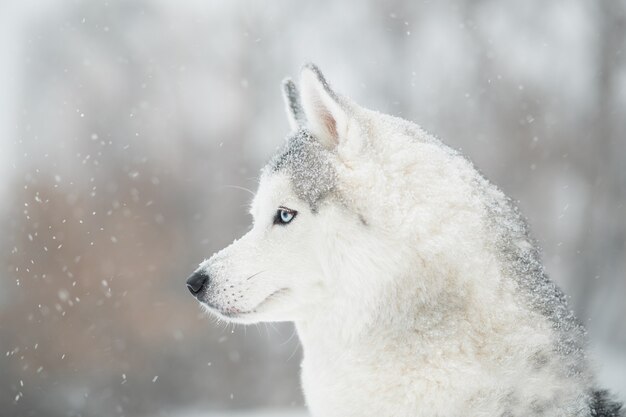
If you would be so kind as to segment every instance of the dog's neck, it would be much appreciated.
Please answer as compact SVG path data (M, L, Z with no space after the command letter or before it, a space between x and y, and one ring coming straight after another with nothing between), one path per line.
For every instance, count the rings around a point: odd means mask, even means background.
M449 345L451 340L470 345L483 343L484 336L492 325L497 328L499 322L507 319L501 314L490 314L496 311L505 311L505 303L512 303L513 291L512 282L505 280L508 284L502 282L498 265L487 260L474 263L470 269L458 268L447 268L448 274L444 274L441 270L422 270L422 276L398 276L388 280L394 284L378 288L369 298L364 292L356 303L350 304L345 299L336 301L330 300L327 305L319 306L315 313L295 322L306 357L331 356L350 352L372 358L377 354L384 354L386 348L392 344L403 346L415 353L420 352L427 354L439 350L442 345ZM422 283L429 279L428 294ZM368 351L363 351L362 346L367 346ZM492 300L487 306L484 300Z
M403 294L387 294L388 300L383 297L376 301L376 305L365 303L350 309L342 308L327 308L312 316L295 323L306 356L327 356L350 352L354 352L368 356L375 355L377 351L382 352L390 343L411 346L413 350L427 350L445 338L442 329L455 328L450 326L451 322L462 320L465 315L463 308L457 302L460 298L451 293L441 294L433 304L426 305L408 291ZM368 352L360 352L363 346L368 346Z

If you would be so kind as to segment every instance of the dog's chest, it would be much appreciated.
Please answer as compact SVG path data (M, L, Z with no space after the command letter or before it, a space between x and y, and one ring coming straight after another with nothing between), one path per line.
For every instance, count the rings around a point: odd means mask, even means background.
M413 417L440 415L456 416L466 398L453 395L454 380L447 381L448 375L437 375L433 381L428 379L412 364L403 364L395 358L386 357L358 359L346 354L333 357L317 358L306 358L302 365L302 384L308 407L314 417L386 416Z

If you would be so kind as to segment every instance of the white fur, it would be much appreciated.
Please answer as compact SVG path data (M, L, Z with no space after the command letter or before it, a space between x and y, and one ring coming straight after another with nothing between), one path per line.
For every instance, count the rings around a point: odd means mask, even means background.
M475 185L483 180L470 163L409 122L360 108L347 100L333 98L315 72L305 68L301 84L302 104L311 131L331 152L332 163L337 175L337 193L323 202L316 213L295 195L287 173L264 171L251 210L255 225L249 233L199 266L211 275L211 311L229 320L245 323L264 321L294 321L303 345L302 384L313 417L384 416L516 416L529 415L564 416L587 415L586 405L590 378L585 372L570 377L554 349L556 335L547 317L526 306L495 249L483 198ZM299 212L287 227L271 224L279 205ZM532 359L540 352L550 363L540 369ZM490 198L505 199L495 187L489 187Z

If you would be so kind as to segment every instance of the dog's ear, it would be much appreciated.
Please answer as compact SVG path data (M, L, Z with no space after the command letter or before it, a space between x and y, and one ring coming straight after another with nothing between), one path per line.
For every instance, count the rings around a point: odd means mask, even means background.
M344 139L347 132L348 122L348 117L347 110L342 98L337 95L330 87L324 78L320 70L314 65L309 63L304 66L301 72L300 86L301 90L301 100L302 106L308 127L313 135L327 148L332 149L336 147L342 139Z
M294 131L303 127L306 123L306 118L300 102L300 97L295 84L289 77L282 82L283 98L285 103L287 115L290 127Z

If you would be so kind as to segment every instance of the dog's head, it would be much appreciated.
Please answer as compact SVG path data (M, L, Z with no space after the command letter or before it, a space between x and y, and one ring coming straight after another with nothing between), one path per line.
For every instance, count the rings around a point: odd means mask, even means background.
M415 208L414 183L406 184L416 166L427 170L449 154L427 137L421 142L424 147L421 159L405 158L407 143L418 144L414 138L422 133L416 125L364 109L333 92L316 66L308 65L302 69L299 92L291 79L284 82L283 89L291 131L284 145L262 171L259 187L251 206L253 226L248 233L201 264L187 282L189 290L209 311L227 320L245 323L264 321L284 321L305 319L325 311L346 312L355 310L380 298L381 292L399 291L387 281L416 267L406 254L413 249L405 237L416 235L406 227L408 216L423 216L424 221L436 214L433 210L420 214ZM421 183L428 184L428 175L424 175ZM423 199L429 196L426 184Z

